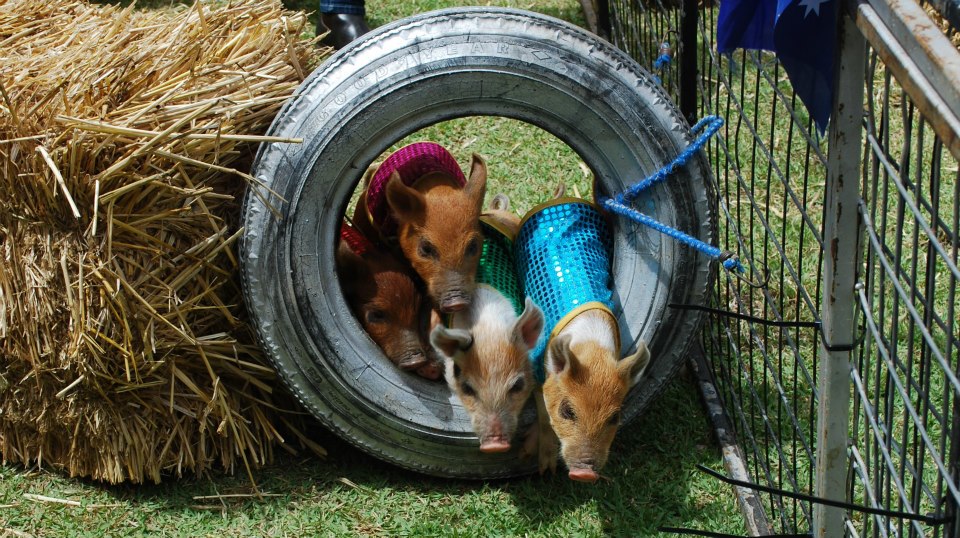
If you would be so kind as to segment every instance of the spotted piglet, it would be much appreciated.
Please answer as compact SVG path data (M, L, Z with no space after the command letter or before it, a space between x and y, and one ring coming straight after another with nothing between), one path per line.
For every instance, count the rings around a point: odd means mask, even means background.
M475 432L479 438L481 452L492 453L509 451L516 431L520 414L536 385L529 359L529 350L536 344L543 327L542 311L530 301L521 298L512 256L512 242L520 220L507 210L508 202L501 194L494 199L494 207L480 218L484 241L477 277L478 285L473 299L467 308L451 315L448 327L436 326L431 333L431 342L444 358L448 384L467 410Z

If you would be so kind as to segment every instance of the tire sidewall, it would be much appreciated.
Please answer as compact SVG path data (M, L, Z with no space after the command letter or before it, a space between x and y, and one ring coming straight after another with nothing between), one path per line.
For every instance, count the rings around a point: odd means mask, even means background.
M557 19L512 9L468 8L427 13L382 27L333 56L303 83L272 124L269 135L305 139L303 144L262 144L252 172L261 184L250 189L244 203L243 278L246 298L261 344L296 397L329 428L370 453L404 467L441 476L496 478L535 471L537 462L520 462L514 452L501 455L480 454L465 411L442 385L396 371L360 327L345 303L334 268L335 241L345 206L367 166L396 141L436 122L472 115L507 116L539 126L565 142L579 154L596 175L598 188L610 195L658 170L689 144L688 127L651 76L626 55L596 37ZM641 338L650 344L652 363L623 406L625 424L637 416L664 387L683 362L701 324L698 313L667 308L668 303L705 304L712 263L702 255L644 227L616 217L614 283L625 353ZM701 154L672 178L640 196L634 206L666 224L710 242L713 238L709 169ZM528 409L523 423L534 421Z

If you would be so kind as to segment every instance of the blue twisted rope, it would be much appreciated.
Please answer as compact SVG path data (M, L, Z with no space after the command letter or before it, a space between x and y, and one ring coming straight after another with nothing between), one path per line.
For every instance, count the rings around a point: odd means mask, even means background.
M634 209L607 197L603 202L604 208L625 216L639 223L647 226L694 248L714 258L719 259L725 268L743 273L744 269L738 260L729 252L704 242L679 230L670 227Z
M671 162L652 175L634 185L622 194L617 195L615 199L620 203L628 203L632 201L643 191L658 183L662 182L678 168L686 165L689 160L696 154L719 129L724 123L723 119L718 116L711 115L703 118L690 130L692 134L700 133L696 139Z
M672 58L672 48L669 42L663 41L659 47L659 55L655 60L653 64L654 70L661 72L670 65ZM659 76L654 74L653 77L657 83L662 85L662 81Z
M625 216L639 223L652 228L721 261L724 268L742 273L746 270L732 252L722 250L685 233L670 227L635 209L628 206L641 192L663 181L680 167L684 166L706 143L719 129L724 123L723 119L717 116L705 116L691 130L692 134L700 133L695 140L672 161L650 176L612 198L601 198L600 203L611 211Z
M654 69L660 70L664 67L669 65L672 59L669 54L661 54L655 61L653 65Z

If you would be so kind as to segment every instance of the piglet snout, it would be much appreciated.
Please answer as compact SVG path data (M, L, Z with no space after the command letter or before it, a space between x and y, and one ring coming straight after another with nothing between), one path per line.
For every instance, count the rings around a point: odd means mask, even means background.
M433 381L440 379L443 373L440 367L437 363L430 361L416 370L417 375Z
M569 471L569 478L576 481L592 483L597 481L599 476L595 469L597 469L593 458L588 458L573 462L568 463Z
M440 302L440 310L444 313L451 313L463 310L471 304L468 296L461 292L455 292L453 293L449 293L443 296Z
M427 359L426 355L421 351L415 351L417 352L410 353L403 357L399 362L398 366L404 370L413 370L422 366L426 363Z
M422 351L417 351L406 355L399 361L398 365L402 370L415 372L418 375L429 380L437 380L442 376L442 372L438 363Z
M574 467L569 470L569 478L576 481L592 483L596 482L598 480L599 476L596 471L589 467Z
M480 451L486 453L499 453L509 451L511 447L509 439L504 433L503 429L503 424L499 418L492 418L487 425L487 430L481 439Z
M482 441L480 447L480 451L484 453L501 453L509 451L511 447L510 442L502 438L489 438Z

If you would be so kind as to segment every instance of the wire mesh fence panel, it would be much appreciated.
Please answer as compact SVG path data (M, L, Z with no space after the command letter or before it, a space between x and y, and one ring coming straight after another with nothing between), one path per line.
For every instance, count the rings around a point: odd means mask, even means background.
M700 114L721 114L728 123L709 149L720 199L720 247L737 253L753 275L767 275L764 287L751 287L725 273L719 273L714 299L716 308L777 322L812 322L818 319L822 256L822 205L826 160L817 134L773 55L750 50L718 55L714 40L718 8L713 5L700 12L698 57L701 77L698 83ZM703 336L724 403L735 424L754 479L769 486L792 491L812 491L817 354L816 332L808 328L782 328L761 323L714 317ZM775 531L788 533L809 530L811 509L807 504L773 495L764 495L768 518Z
M926 516L925 520L849 511L844 531L850 536L960 536L955 520L960 499L958 460L960 453L960 337L956 319L960 209L956 136L943 128L949 119L922 115L923 89L937 86L905 80L904 60L891 56L890 49L870 49L864 66L863 153L846 157L861 162L860 251L839 254L857 257L856 313L860 334L847 380L851 392L847 476L847 500L857 505ZM673 56L696 55L696 81L682 80L676 72L666 72L662 83L675 100L691 82L697 93L697 117L716 113L727 123L707 147L718 197L719 247L736 253L748 269L748 280L765 282L757 287L722 270L717 277L712 307L753 319L713 315L702 336L716 384L754 481L781 490L814 493L818 380L824 251L823 236L828 149L773 53L740 50L725 55L716 53L717 3L686 1L687 9L697 9L696 35L685 35ZM611 40L650 69L663 36L678 35L685 6L656 1L610 0ZM761 494L772 533L806 532L813 527L812 505L774 494ZM910 18L914 28L940 27L957 44L950 11L953 1L928 1L919 6L935 19ZM857 24L875 46L879 46L868 18L858 17ZM903 48L915 55L922 48L905 43ZM883 59L902 66L892 71Z
M957 353L960 348L956 318L958 239L960 213L957 159L950 153L875 51L866 67L865 137L860 212L864 230L864 267L857 290L863 338L851 372L854 399L850 449L850 487L856 503L945 518L942 525L876 516L851 518L850 531L863 536L956 536L955 516L960 497L957 482L958 421L957 398L960 393Z

